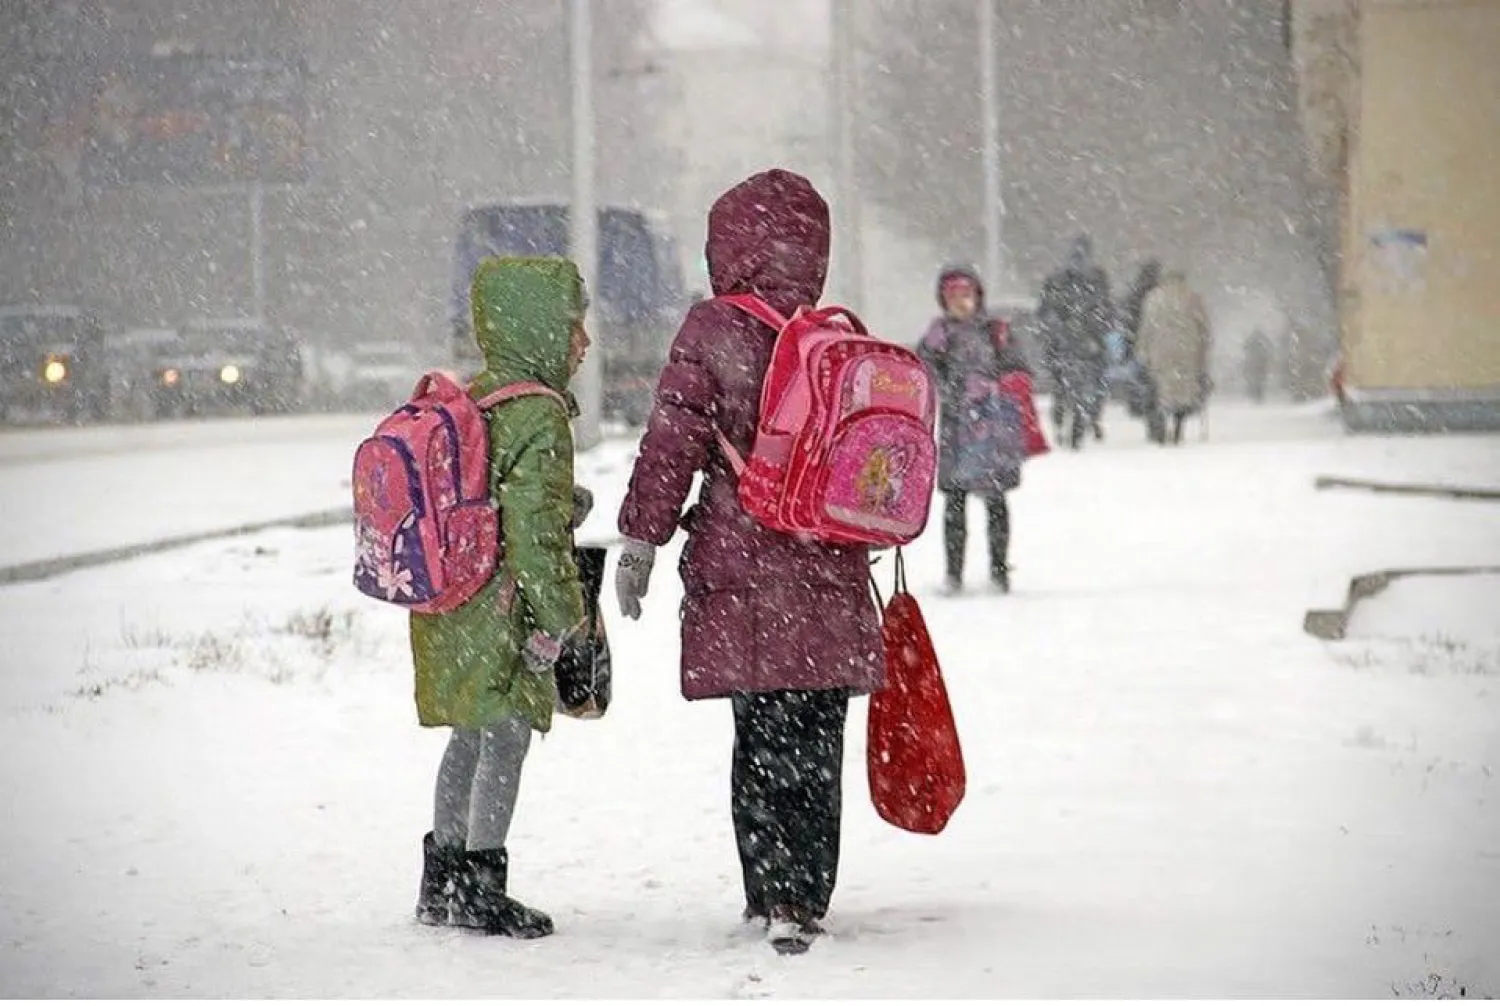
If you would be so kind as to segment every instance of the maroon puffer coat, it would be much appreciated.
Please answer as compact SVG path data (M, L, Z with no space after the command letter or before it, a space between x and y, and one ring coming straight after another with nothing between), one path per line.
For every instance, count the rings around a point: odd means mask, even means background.
M732 307L709 300L692 307L673 343L619 519L622 534L658 545L667 543L680 523L689 535L680 568L686 594L682 614L682 692L687 699L716 697L739 691L846 688L866 693L884 684L884 663L877 612L868 590L868 549L807 543L764 528L744 513L737 500L735 476L715 440L715 423L739 450L748 454L757 421L760 391L776 332ZM706 252L714 294L756 293L783 314L818 301L826 275L830 240L828 206L806 179L780 169L751 177L719 198L709 213ZM702 470L705 479L698 501L681 517L695 474Z

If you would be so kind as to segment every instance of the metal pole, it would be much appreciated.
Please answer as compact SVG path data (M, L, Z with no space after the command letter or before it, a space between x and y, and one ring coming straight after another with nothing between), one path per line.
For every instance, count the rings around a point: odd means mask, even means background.
M570 224L570 254L584 278L591 299L596 306L599 302L597 283L597 211L595 199L595 120L593 107L592 32L592 0L570 0L570 38L572 144ZM576 441L579 449L589 449L601 440L603 348L610 336L599 324L599 312L591 311L590 328L594 343L575 381L575 392L580 406L580 416L576 425Z
M835 191L835 226L833 247L840 251L836 298L857 309L863 309L864 292L862 223L855 160L855 57L852 26L855 8L852 0L830 0L830 21L831 112L833 119Z
M984 248L984 280L999 292L1010 278L1004 274L1003 237L1003 221L1004 207L1001 194L1001 176L996 57L996 24L994 0L978 0L981 87L983 132L982 137Z
M266 317L266 285L264 261L264 235L263 231L264 199L264 191L261 182L255 182L250 185L249 196L250 222L250 246L253 314L256 319L264 321Z

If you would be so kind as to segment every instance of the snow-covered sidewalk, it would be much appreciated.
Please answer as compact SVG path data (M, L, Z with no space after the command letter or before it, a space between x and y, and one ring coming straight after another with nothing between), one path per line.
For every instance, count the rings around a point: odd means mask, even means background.
M728 807L729 712L723 703L683 704L676 695L677 582L664 556L642 622L612 621L617 703L600 723L564 722L533 750L512 843L514 891L556 915L558 935L529 945L420 928L409 920L442 735L415 727L402 617L351 592L347 529L273 532L0 591L0 792L10 816L0 847L0 991L7 995L198 996L1377 996L1437 989L1500 995L1500 627L1452 619L1429 636L1412 614L1394 637L1323 644L1300 632L1303 610L1337 602L1352 574L1386 566L1500 563L1500 518L1492 505L1313 491L1317 473L1471 481L1500 471L1500 438L1308 439L1306 415L1282 414L1287 435L1239 436L1216 416L1215 441L1166 452L1119 433L1107 445L1034 463L1014 501L1016 594L935 598L941 550L936 525L909 556L953 695L969 767L969 798L941 837L905 836L875 818L863 779L863 702L851 714L842 881L825 940L803 959L781 960L736 924L740 901ZM622 491L629 451L614 444L579 467L601 499L589 531L603 534ZM300 475L265 471L264 486Z

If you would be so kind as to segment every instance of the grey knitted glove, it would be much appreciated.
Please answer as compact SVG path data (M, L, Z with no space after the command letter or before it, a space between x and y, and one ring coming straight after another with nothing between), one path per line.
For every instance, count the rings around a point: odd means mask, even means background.
M617 599L622 615L633 620L638 620L641 614L641 603L647 593L655 556L656 546L632 539L626 539L622 555L618 562L615 575L615 586Z

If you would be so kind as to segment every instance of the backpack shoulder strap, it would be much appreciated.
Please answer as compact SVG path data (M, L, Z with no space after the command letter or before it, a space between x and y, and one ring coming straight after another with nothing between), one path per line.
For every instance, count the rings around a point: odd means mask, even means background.
M758 296L751 294L734 294L715 298L748 314L779 332L786 326L788 320Z
M715 300L725 303L751 316L774 330L779 334L787 323L787 319L756 295L750 294L733 294L716 297ZM734 447L717 424L712 427L718 444L737 478L743 476L746 466L743 455Z
M733 445L719 427L715 424L713 429L718 443L736 477L742 477L746 468L746 464L742 455Z
M567 401L562 395L553 389L538 382L517 382L502 387L482 397L476 399L476 403L481 411L486 411L504 402L522 397L539 396L551 398L567 410L568 406Z

